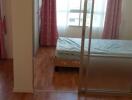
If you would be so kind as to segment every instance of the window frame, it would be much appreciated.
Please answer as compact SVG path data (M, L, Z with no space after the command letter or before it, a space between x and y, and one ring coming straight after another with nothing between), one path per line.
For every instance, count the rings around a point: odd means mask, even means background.
M69 27L72 27L70 26L75 27L82 27L81 20L81 14L83 14L84 10L82 9L83 3L82 5L83 1L82 3L83 0L80 0L80 8L78 9L70 9L69 14L72 13L74 13L79 14L79 18L78 25L74 25L68 24ZM100 15L98 16L104 15L104 12L96 12L95 10L94 15ZM91 13L91 7L90 7L87 12L87 15L90 15ZM70 17L68 20L68 23L70 23ZM88 26L89 28L89 25L85 25ZM95 27L99 28L96 26L95 26ZM92 2L87 2L90 3ZM90 16L89 19L90 21Z

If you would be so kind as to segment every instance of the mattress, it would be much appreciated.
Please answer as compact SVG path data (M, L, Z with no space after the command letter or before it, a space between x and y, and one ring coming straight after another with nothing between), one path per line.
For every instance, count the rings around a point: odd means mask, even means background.
M91 44L91 51L90 49L91 54L89 55L94 56L102 56L119 57L132 57L132 41L130 40L114 40L98 39L92 39ZM72 38L60 37L57 42L56 52L56 56L61 58L78 59L80 58L81 46L81 39L79 38ZM85 39L85 43L84 50L85 51L84 55L87 56L88 54L88 39Z

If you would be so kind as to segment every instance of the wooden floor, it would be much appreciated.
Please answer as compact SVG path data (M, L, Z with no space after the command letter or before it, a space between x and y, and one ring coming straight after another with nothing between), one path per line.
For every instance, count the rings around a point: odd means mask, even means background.
M53 61L54 49L52 48L41 48L38 53L37 57L35 59L35 90L34 94L15 93L12 92L13 84L13 64L11 60L0 61L0 100L132 100L132 97L124 96L112 96L94 95L78 95L77 91L78 85L78 74L76 71L71 73L72 72L63 72L65 73L59 72L54 72L54 66Z
M54 70L55 68L53 59L54 57L55 49L53 48L40 48L36 58L35 59L35 64L34 68L35 72L35 88L36 90L55 91L53 90L62 91L77 91L78 89L78 72L74 71L76 72L68 72L70 71L63 72L65 71L61 72L55 72Z
M13 85L13 65L12 60L1 60L0 63L0 100L33 100L33 95L31 94L26 94L20 93L22 94L17 93L13 93L12 91Z
M35 58L34 68L35 72L35 81L34 83L36 94L39 98L46 98L44 97L48 95L48 98L51 98L46 100L79 100L84 100L83 97L84 99L83 95L82 97L78 95L78 79L78 71L65 71L55 72L54 60L55 48L40 48L38 52L36 57ZM87 96L87 99L85 100L127 100L131 99L132 100L132 98L125 96L127 97L105 96Z

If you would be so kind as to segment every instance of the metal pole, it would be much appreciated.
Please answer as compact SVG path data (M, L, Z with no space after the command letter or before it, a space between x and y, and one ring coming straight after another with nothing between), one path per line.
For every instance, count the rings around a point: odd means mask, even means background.
M80 22L81 16L82 4L82 0L80 0L80 8L79 19L79 25L80 27Z
M95 1L93 0L92 0L92 4L91 15L90 26L89 37L88 50L88 58L91 58L90 57L90 53L91 47L91 43L92 39L91 41L92 37L92 33L93 27L93 23L94 11L94 5ZM89 60L90 60L91 59L89 59Z
M85 73L86 69L83 65L84 61L84 49L85 39L86 25L87 9L87 2L89 1L85 0L84 2L84 6L83 17L83 22L82 33L81 44L81 48L80 61L80 67L79 80L79 84L80 82L79 87L79 92L84 91L85 90L84 86L85 88L86 81L85 83L83 79L82 79L84 75L85 77L86 71Z
M88 57L87 55L88 59L87 57L87 62L85 66L86 66L86 79L84 80L88 80L88 75L90 63L90 60L91 48L92 36L93 24L94 10L94 6L95 2L96 1L92 0L92 6L91 13L90 24L90 28L88 38L89 36L88 47ZM87 85L86 88L87 90ZM86 82L87 84L87 81Z

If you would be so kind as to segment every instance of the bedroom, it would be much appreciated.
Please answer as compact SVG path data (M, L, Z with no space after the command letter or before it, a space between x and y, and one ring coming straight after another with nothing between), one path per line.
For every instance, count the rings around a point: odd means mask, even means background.
M86 12L87 16L85 20L84 7L84 0L63 0L65 1L59 0L55 0L58 2L48 2L42 3L41 1L36 3L35 24L34 46L35 58L35 73L36 77L43 76L48 76L46 77L41 77L41 79L35 79L36 90L52 90L56 89L61 90L67 90L72 91L72 89L76 91L78 90L78 82L74 79L79 75L73 71L73 74L68 72L66 73L61 72L61 74L54 72L54 67L57 66L62 67L66 67L79 68L81 60L80 61L81 49L81 43L83 27L85 30L85 35L84 40L85 38L86 51L84 47L84 52L91 56L95 56L90 60L94 64L89 67L91 75L94 74L107 76L107 73L103 73L101 70L105 71L110 70L108 77L109 77L109 80L106 79L103 83L106 81L113 81L113 84L101 85L95 84L96 89L101 87L113 89L113 87L119 88L123 86L117 86L123 80L119 80L119 78L120 74L127 73L131 65L131 61L132 47L131 49L132 31L131 27L132 25L132 13L130 12L132 1L130 0L117 0L112 2L109 0L100 0L99 2L95 0L94 5L93 11L94 11L92 24L92 37L89 35L91 32L90 32L92 13L92 6L93 0L88 0ZM131 87L130 84L124 83L128 85L120 89L126 92ZM111 76L116 75L117 71L121 71L120 72L119 76L117 75L116 79ZM73 84L77 83L72 88L72 84L67 86L68 83L73 81ZM110 67L111 63L118 66L117 67ZM125 69L124 66L128 66L126 68L127 72L121 72ZM98 80L104 77L93 77ZM91 45L90 54L88 49L89 45ZM60 80L56 76L62 75ZM89 44L90 37L92 40L91 44ZM58 86L57 81L62 81ZM69 75L71 79L65 78ZM102 66L104 67L96 67L98 65ZM130 78L124 80L130 81ZM46 66L43 61L47 62ZM47 70L47 74L43 73ZM109 59L104 58L109 56ZM95 83L94 80L93 80L92 84ZM51 87L53 84L56 86ZM52 80L53 76L55 79ZM48 82L46 79L49 78ZM38 8L39 10L41 12L38 12ZM91 66L96 66L92 68ZM104 66L109 66L105 68ZM131 75L129 71L129 76ZM119 66L123 66L119 68ZM96 72L97 70L98 68L98 72ZM57 73L54 75L52 74ZM49 81L50 85L48 84ZM55 38L58 37L58 39ZM54 47L57 46L57 48ZM55 9L56 6L56 11ZM60 84L60 89L59 87Z
M95 18L92 14L98 14L96 13L91 13L97 10L96 6L98 0L88 0L88 5L86 2L84 7L91 6L87 11L83 11L75 9L67 10L75 14L70 17L67 16L69 22L66 26L64 23L61 32L65 32L60 34L59 27L54 29L54 31L57 29L59 34L53 35L50 31L51 35L47 35L46 40L51 40L45 44L51 45L53 42L53 46L44 46L40 45L40 41L39 37L40 29L44 29L45 33L51 28L49 24L51 19L56 17L53 14L48 12L50 7L51 9L55 6L55 2L50 2L52 0L43 0L47 5L42 7L38 0L35 0L35 9L33 9L33 0L0 0L0 13L1 17L0 22L0 88L0 100L54 100L85 100L89 99L100 100L132 100L132 98L127 95L132 93L132 74L131 43L131 8L132 0L114 0L122 2L122 10L121 21L118 39L102 39L102 34L95 34L97 31L94 33L95 30L90 30L96 28L94 24ZM37 12L42 8L40 7L48 9L44 13L45 19L44 23L46 22L48 23L43 25L49 26L46 28L40 28L41 24L41 16L43 12ZM83 90L88 93L97 93L97 95L87 96L77 95ZM83 20L81 23L82 17L73 16L77 13L81 15L83 13ZM59 62L64 59L64 62L60 63L54 62L60 57ZM103 96L104 93L112 94L112 96ZM84 49L83 46L83 38L85 40ZM86 13L91 17L86 18ZM33 24L33 18L35 18L35 24ZM34 41L32 39L35 30ZM53 20L56 21L56 27L58 22L58 20ZM32 48L33 41L34 43L34 49ZM62 21L65 21L65 18L63 17ZM85 19L86 20L91 22L86 23ZM72 63L73 60L78 63ZM93 23L92 21L92 17L94 17ZM100 20L96 22L98 25ZM67 27L68 25L69 28L66 32ZM5 48L6 52L2 52ZM109 4L107 1L106 3L108 6ZM53 3L52 8L50 4ZM61 38L63 43L60 42ZM33 17L33 11L35 12ZM57 35L60 38L56 38ZM33 56L33 52L34 51L34 58ZM93 5L95 7L93 10ZM116 96L119 94L121 96ZM102 4L100 0L101 5L105 4ZM81 1L83 4L83 0ZM112 9L109 11L113 11ZM67 13L66 9L65 13ZM80 57L84 57L83 59ZM78 0L71 0L76 1ZM66 4L65 2L62 3ZM87 84L80 84L85 83ZM69 44L67 45L65 43ZM34 67L33 64L34 61Z

